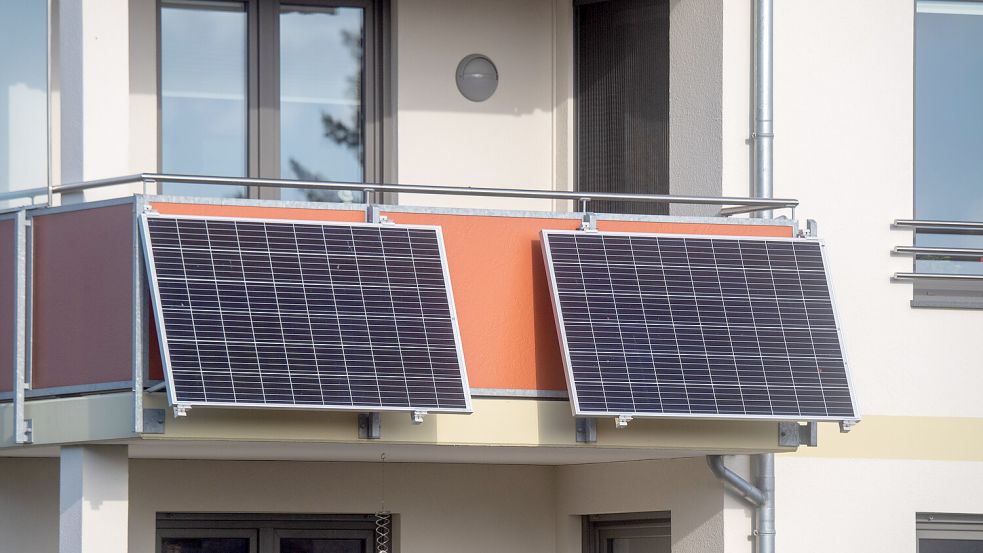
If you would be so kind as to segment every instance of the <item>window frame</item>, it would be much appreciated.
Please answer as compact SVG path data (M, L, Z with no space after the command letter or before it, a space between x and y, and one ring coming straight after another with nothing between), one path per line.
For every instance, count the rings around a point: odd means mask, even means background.
M376 523L374 515L366 514L359 515L351 514L330 515L324 514L285 514L201 513L156 513L155 552L161 553L162 538L172 537L185 538L208 537L250 537L250 553L279 553L279 537L335 538L364 540L366 551L373 551L375 541ZM398 553L394 539L390 543L390 552ZM395 525L392 517L390 525Z
M162 25L161 10L169 5L223 3L242 6L247 18L246 41L246 178L280 179L280 67L279 18L281 6L330 7L350 7L364 9L364 56L361 106L364 111L363 183L395 182L395 133L392 77L394 70L391 0L156 0L156 26L157 166L161 172L163 162ZM280 188L249 186L247 199L280 200ZM384 195L383 202L394 201L394 197Z
M963 540L974 541L980 541L980 545L983 546L983 515L930 513L917 513L916 518L916 553L920 548L921 539Z
M915 278L912 283L912 298L909 303L911 308L922 309L983 309L983 286L979 281L941 280ZM918 163L918 88L919 70L918 66L919 46L918 17L920 0L914 0L912 4L912 102L911 106L912 124L911 148L912 156L912 178L911 185L912 217L918 219L918 209L919 183L917 167ZM911 233L913 246L919 246L918 235L938 234L952 236L963 234L977 234L970 232L941 233L915 229ZM911 258L911 269L914 274L919 274L919 254L913 254ZM956 0L965 4L977 4L972 0ZM949 273L958 276L958 271Z
M667 537L671 541L671 513L666 511L656 512L624 513L589 515L583 516L582 553L604 553L602 546L602 538L606 537L613 533L621 533L626 537L637 537L641 530L648 529L656 530L665 529L665 534L658 534L658 537Z

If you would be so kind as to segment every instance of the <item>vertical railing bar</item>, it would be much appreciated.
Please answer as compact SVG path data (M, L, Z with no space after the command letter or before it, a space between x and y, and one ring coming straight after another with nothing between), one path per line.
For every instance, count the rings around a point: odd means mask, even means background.
M147 358L146 352L147 336L147 325L145 309L146 298L143 265L141 253L141 238L140 217L144 203L142 198L135 198L133 202L131 264L132 276L131 280L132 334L131 339L133 410L133 427L135 433L140 434L144 432L143 408L144 380Z
M27 255L27 212L25 208L16 212L15 221L14 252L14 329L13 360L14 386L13 390L14 424L14 442L18 444L28 443L32 442L25 416L25 404L26 350L27 346L26 333Z

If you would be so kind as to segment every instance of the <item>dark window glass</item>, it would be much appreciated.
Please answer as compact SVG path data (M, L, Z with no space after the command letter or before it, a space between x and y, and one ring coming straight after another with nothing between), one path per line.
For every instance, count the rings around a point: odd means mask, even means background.
M937 539L919 539L918 553L983 553L983 540Z
M163 538L161 542L161 553L249 553L249 538Z
M920 220L983 221L983 140L983 50L983 4L976 2L937 2L919 1L916 19L915 105L915 217ZM983 274L983 258L978 255L919 255L915 262L917 272L940 273ZM918 246L983 249L983 236L919 231L915 239Z
M584 2L576 7L576 102L578 163L577 184L581 191L669 194L669 4L668 0L607 0L596 2ZM591 212L668 213L667 205L641 202L601 201L589 204Z
M282 538L280 541L280 553L364 553L364 541L356 539L331 539L309 538Z

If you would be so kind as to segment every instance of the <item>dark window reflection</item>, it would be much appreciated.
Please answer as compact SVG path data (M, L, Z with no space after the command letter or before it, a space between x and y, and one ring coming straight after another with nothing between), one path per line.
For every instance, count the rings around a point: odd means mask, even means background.
M919 539L918 553L983 553L983 540L965 540L943 539Z
M162 553L249 553L249 538L163 538L161 549Z
M319 539L297 538L283 538L280 542L280 553L364 553L364 541L355 539Z

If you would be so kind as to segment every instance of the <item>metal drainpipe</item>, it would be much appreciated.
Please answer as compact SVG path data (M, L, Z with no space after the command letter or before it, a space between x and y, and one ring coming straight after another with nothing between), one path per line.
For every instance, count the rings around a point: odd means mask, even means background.
M773 0L754 0L753 106L753 129L751 137L753 145L753 181L751 195L758 198L773 198L773 11ZM771 211L761 211L758 215L765 218L771 217Z
M753 129L752 133L753 153L752 198L773 198L773 0L753 0L754 33L753 72ZM726 467L722 456L716 455L707 456L707 462L715 475L740 493L745 500L754 506L754 533L756 553L775 553L774 453L765 453L752 456L752 461L755 484L753 485ZM769 210L757 213L761 218L770 218L773 213Z
M756 553L775 553L774 461L774 455L769 453L752 456L755 485L749 482L725 466L722 455L707 455L707 462L714 475L737 491L744 500L754 506L753 533Z

